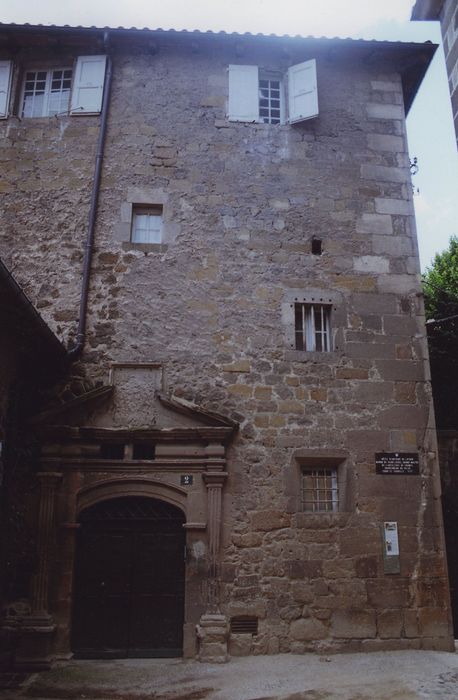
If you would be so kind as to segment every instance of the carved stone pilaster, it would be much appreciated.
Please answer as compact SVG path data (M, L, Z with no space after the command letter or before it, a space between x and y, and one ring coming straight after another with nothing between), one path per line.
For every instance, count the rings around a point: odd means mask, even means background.
M208 576L212 579L217 579L219 571L219 558L221 534L222 504L222 490L224 482L227 477L227 472L219 471L221 472L205 472L203 476L207 489L208 519L208 545L209 567Z
M24 618L20 634L20 641L15 660L16 668L40 669L49 668L52 660L51 649L55 628L52 617L49 612L49 573L54 536L55 493L62 477L61 473L49 472L38 473L41 488L38 520L37 541L38 568L32 580L31 601L31 614Z
M42 472L37 475L40 481L41 490L38 521L37 542L38 569L33 578L31 600L33 617L49 617L48 582L48 575L50 563L50 556L54 538L54 518L56 489L62 478L62 474L54 472Z
M202 475L207 488L208 534L208 556L209 562L206 586L207 592L207 612L203 615L197 628L197 634L199 642L199 660L208 662L219 663L227 661L228 622L226 616L221 614L219 607L220 598L219 583L219 565L221 534L222 506L222 491L224 483L228 475L224 468L224 459L218 464L213 463L212 468ZM224 448L217 446L209 446L215 455L219 455Z

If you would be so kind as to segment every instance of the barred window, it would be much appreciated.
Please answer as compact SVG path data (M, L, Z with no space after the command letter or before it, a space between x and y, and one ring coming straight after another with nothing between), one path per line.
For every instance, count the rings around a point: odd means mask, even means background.
M302 470L302 506L304 512L337 512L339 509L338 473L336 468L316 468L318 469Z
M331 327L330 323L331 309L331 305L313 304L295 303L294 307L295 315L295 344L296 350L314 351L321 352L329 352L332 350L331 343Z
M21 113L22 117L43 117L56 115L68 112L72 77L72 69L68 68L61 69L26 71L23 90L22 108Z

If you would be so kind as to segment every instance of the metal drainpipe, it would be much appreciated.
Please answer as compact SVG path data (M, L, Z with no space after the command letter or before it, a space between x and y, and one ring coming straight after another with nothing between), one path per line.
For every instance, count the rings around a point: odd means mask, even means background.
M81 353L84 346L86 334L86 319L90 278L90 274L94 242L95 227L98 203L106 133L112 78L112 63L111 58L107 53L107 65L101 115L101 122L98 140L90 207L83 265L82 284L79 312L79 316L76 343L73 347L68 349L67 353L70 359L76 359ZM109 33L104 32L104 46L107 51Z

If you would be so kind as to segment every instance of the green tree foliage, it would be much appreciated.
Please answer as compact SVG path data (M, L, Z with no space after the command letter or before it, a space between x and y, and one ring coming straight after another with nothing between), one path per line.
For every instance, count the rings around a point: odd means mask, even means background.
M423 281L426 315L428 319L438 319L448 315L454 315L449 311L458 308L458 236L451 236L449 243L449 248L441 253L436 254L431 267L427 268L426 272L423 277ZM445 327L446 324L439 324Z
M458 237L454 236L450 239L448 249L436 255L432 264L427 270L423 278L423 286L426 316L430 322L427 326L434 402L438 428L458 429Z

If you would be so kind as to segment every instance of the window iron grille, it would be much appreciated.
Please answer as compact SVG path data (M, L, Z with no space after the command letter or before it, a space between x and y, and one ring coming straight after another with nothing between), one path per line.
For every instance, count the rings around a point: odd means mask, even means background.
M238 616L236 617L232 617L230 621L230 629L231 633L236 634L245 634L258 635L258 618L251 616Z
M330 319L331 309L330 305L295 303L294 307L295 317L295 346L297 350L324 352L331 352L331 332Z
M339 507L338 473L336 468L323 468L319 469L304 470L302 474L302 501L303 511L308 512L337 512Z

